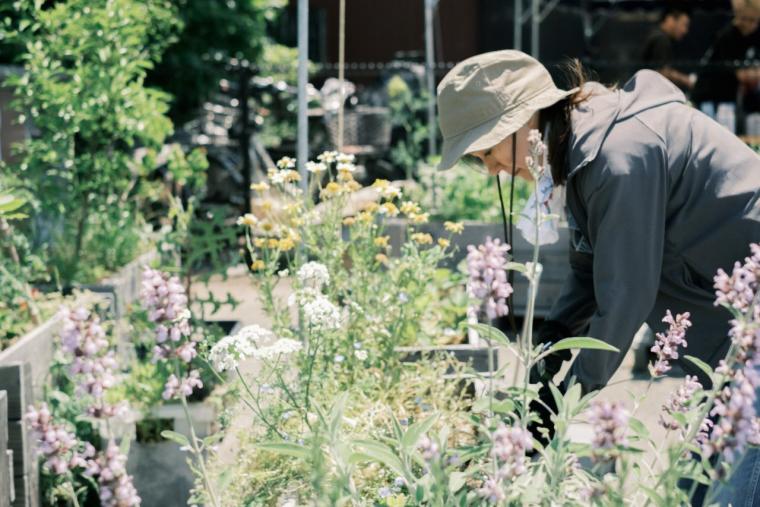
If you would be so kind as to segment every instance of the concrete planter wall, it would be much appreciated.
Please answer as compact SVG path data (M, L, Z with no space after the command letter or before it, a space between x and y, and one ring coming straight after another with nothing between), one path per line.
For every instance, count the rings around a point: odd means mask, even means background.
M135 440L131 443L127 465L128 472L132 475L143 505L167 507L187 507L194 481L193 475L187 464L187 459L191 456L185 451L180 449L177 443L169 441L149 442L139 442ZM216 406L207 400L189 403L189 411L195 433L198 438L203 438L218 431L218 414ZM190 428L182 405L177 403L169 403L152 408L145 418L164 422L166 428L190 437ZM239 321L213 321L228 335L235 334L241 325Z
M170 441L148 442L133 441L130 446L127 464L127 469L142 500L142 505L152 505L164 507L187 507L194 482L194 478L186 460L191 457L189 453L179 448L178 444ZM202 438L211 434L217 430L217 411L215 406L207 401L189 403L189 411L197 437ZM190 429L183 409L180 404L168 404L153 408L147 418L163 420L174 431L190 437Z
M57 314L33 329L8 348L0 353L0 389L7 392L8 410L2 421L6 426L9 455L5 469L12 468L13 482L11 490L16 492L12 503L6 503L4 498L0 498L0 506L7 505L30 507L39 505L39 479L34 443L23 422L23 415L30 405L42 400L44 390L49 382L49 370L54 358L56 338L61 330L62 318ZM115 323L115 332L118 348L124 349L122 320L129 304L139 296L141 267L155 259L156 253L152 252L140 257L109 277L96 284L79 286L80 289L96 293L94 297L86 296L76 304L87 304L93 302L107 302ZM0 474L7 473L0 469Z
M539 261L544 267L536 303L536 317L543 317L547 315L553 303L559 295L563 283L570 269L568 264L569 230L564 227L559 230L560 236L555 244L541 246L539 253ZM503 239L503 228L500 223L464 222L464 230L461 234L452 236L452 245L455 249L453 257L445 266L454 269L467 256L467 245L477 245L482 243L487 236ZM406 240L409 225L406 220L396 219L384 220L385 234L389 235L393 254L398 255L401 246ZM514 280L514 300L515 310L518 315L524 315L528 294L528 284L526 278L516 272ZM531 261L533 254L533 246L523 239L519 232L515 229L514 243L510 252L516 262ZM433 221L426 224L414 226L416 231L430 233L434 238L451 236L445 229L442 222Z

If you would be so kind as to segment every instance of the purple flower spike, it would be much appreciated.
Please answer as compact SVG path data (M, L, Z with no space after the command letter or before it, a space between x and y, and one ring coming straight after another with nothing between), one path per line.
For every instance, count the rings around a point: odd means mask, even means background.
M508 314L506 299L512 294L513 289L507 280L507 273L505 267L507 260L506 256L511 246L501 243L500 239L493 239L487 237L485 243L476 248L472 245L468 245L467 268L469 277L467 285L467 291L469 296L477 301L479 305L468 308L468 316L476 318L483 315L491 320Z
M685 337L686 331L692 325L689 320L690 314L686 312L682 314L677 314L674 318L669 309L662 322L669 324L669 329L666 334L661 333L657 333L657 340L650 350L657 354L657 359L652 368L652 372L654 376L659 376L663 375L671 369L670 361L679 358L678 349L679 346L686 348L687 344Z

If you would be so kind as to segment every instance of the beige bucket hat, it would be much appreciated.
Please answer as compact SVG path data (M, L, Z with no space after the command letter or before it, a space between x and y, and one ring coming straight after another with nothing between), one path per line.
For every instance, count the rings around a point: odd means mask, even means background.
M437 89L437 96L440 127L443 135L442 158L438 169L448 169L467 153L492 147L525 125L535 112L547 107L576 92L578 88L567 91L557 88L546 68L535 59L522 52L514 50L503 50L481 54L460 62L443 78Z

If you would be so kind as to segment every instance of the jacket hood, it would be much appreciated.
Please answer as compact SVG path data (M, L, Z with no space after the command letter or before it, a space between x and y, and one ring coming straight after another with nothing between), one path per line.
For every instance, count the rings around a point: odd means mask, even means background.
M610 90L598 82L590 82L583 86L583 92L592 94L589 98L572 111L572 133L569 144L569 157L568 176L596 158L612 126L617 123L648 109L674 102L685 103L686 99L683 93L673 84L659 73L649 70L640 70L622 88Z

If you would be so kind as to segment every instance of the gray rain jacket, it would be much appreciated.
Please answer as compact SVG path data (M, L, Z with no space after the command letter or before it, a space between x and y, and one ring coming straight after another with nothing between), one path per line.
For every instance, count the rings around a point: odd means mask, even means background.
M571 272L548 318L564 323L576 335L583 333L615 345L622 353L581 350L570 370L587 390L604 387L619 366L641 324L647 322L656 333L665 329L662 319L668 308L675 314L689 310L693 326L687 333L688 348L685 352L714 365L725 356L729 346L728 329L729 311L714 306L713 278L719 267L730 272L734 262L749 255L749 243L760 241L760 157L726 129L696 109L686 105L683 93L658 73L642 69L622 89L610 90L595 82L585 85L594 94L573 112L567 183L567 204L572 228ZM699 373L683 364L688 373Z

